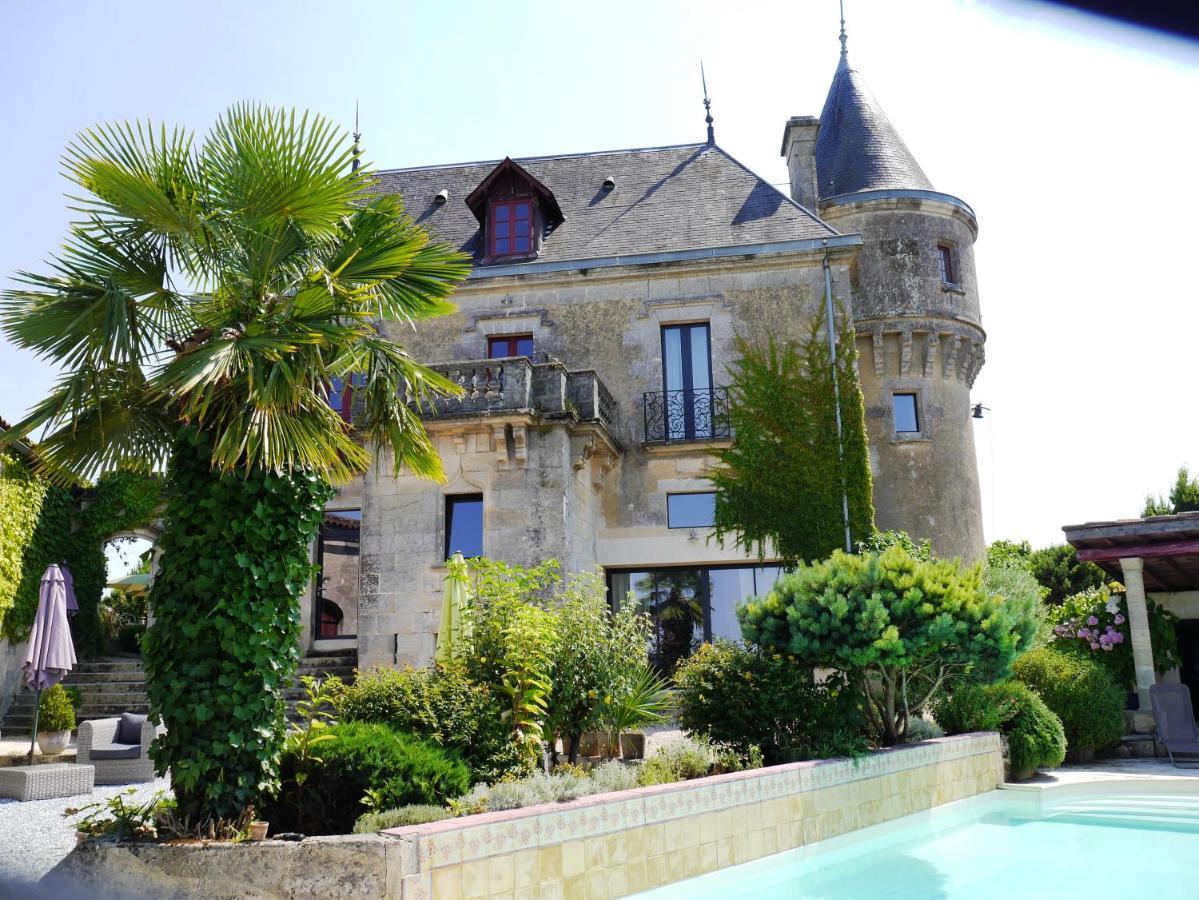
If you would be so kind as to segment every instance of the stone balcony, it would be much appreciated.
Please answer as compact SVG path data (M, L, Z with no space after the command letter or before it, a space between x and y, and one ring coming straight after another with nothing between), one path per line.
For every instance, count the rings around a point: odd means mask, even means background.
M614 398L593 370L570 371L559 361L533 362L527 357L506 358L433 364L428 366L463 389L462 397L434 401L433 410L425 410L426 418L494 417L515 413L531 413L543 419L565 419L602 425L610 434L616 432L618 411Z

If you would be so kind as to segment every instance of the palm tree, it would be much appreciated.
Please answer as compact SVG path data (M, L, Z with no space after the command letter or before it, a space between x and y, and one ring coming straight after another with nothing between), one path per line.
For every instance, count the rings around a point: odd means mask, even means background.
M404 212L398 198L372 194L373 180L342 133L320 117L241 104L228 110L200 143L185 131L121 123L83 132L64 154L65 175L84 192L73 201L80 215L47 274L22 273L0 303L2 329L16 345L33 350L64 372L52 392L3 438L10 442L42 428L37 459L44 475L62 483L125 467L167 470L169 485L161 569L151 597L157 619L144 644L152 707L169 729L154 750L161 770L169 767L181 810L196 817L235 818L275 783L284 724L281 691L295 671L299 595L309 575L307 550L332 487L368 469L372 454L389 453L394 467L432 478L442 478L439 457L421 425L418 406L457 389L380 333L382 319L411 323L454 310L448 298L470 269L465 256L431 240ZM354 377L356 403L352 426L327 403L330 382Z

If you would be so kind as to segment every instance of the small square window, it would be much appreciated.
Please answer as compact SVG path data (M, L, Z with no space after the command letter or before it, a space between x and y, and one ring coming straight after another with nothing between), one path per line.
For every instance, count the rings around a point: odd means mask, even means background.
M465 558L481 557L483 553L483 494L446 496L445 525L445 558L449 559L456 552L461 552Z
M505 336L494 336L488 338L488 359L494 359L532 355L534 347L533 335Z
M949 245L942 244L938 246L938 256L941 279L944 284L953 285L957 285L958 282L954 258L953 248Z
M919 433L920 429L919 424L917 397L915 393L894 393L893 398L893 411L895 432L904 434Z
M531 199L507 201L495 201L491 202L488 229L489 252L491 256L527 255L533 249L533 209Z
M700 492L698 493L667 494L668 528L706 528L714 525L715 503L715 492Z

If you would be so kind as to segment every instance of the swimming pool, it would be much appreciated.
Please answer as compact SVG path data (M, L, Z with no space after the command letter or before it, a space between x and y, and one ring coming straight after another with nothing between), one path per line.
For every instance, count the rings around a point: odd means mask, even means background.
M1193 900L1199 896L1199 877L1194 864L1199 855L1199 793L1185 793L1172 783L1136 783L1081 784L1036 791L1000 790L637 895L645 900L700 900L720 898L855 900L859 898L911 898L915 900L1050 898L1125 898L1145 896L1160 900Z

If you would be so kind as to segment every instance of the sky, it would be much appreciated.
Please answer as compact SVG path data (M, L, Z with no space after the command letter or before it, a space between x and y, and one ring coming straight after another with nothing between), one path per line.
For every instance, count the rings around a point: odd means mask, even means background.
M987 538L1029 539L1035 547L1060 542L1063 524L1138 515L1146 492L1166 490L1180 464L1199 469L1199 420L1193 402L1199 311L1192 272L1199 179L1194 176L1199 49L1187 42L1040 5L978 0L847 0L849 54L937 189L963 198L981 222L976 257L988 357L972 396L991 410L974 423ZM0 10L0 109L7 126L0 148L0 288L18 270L39 269L61 241L70 216L58 159L75 133L101 121L142 119L181 125L202 134L226 107L243 99L314 110L351 127L357 102L366 160L382 168L693 142L705 137L698 65L705 63L718 144L769 181L785 187L786 169L778 150L787 117L819 114L837 62L837 1L608 0L600 3L357 2L57 2L7 1ZM0 346L0 416L14 422L49 389L55 374L46 364L4 342Z

